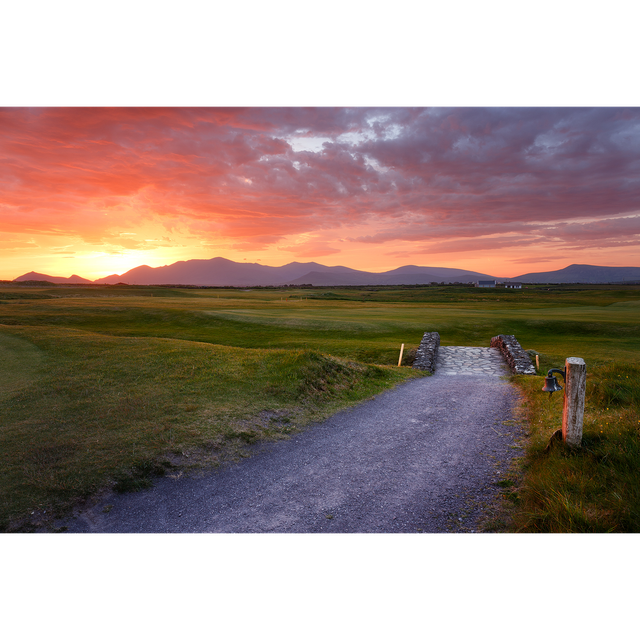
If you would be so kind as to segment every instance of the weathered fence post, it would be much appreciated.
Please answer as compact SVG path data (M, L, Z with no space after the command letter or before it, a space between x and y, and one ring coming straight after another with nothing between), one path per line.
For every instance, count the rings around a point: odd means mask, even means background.
M566 373L562 428L562 437L567 445L579 447L582 440L583 422L586 386L586 364L582 358L570 357L565 360Z

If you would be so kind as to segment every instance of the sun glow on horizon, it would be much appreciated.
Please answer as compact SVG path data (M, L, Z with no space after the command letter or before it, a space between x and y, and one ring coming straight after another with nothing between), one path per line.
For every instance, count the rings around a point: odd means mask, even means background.
M406 265L463 268L500 277L514 277L530 271L559 269L573 263L640 267L640 179L636 170L640 137L640 108L554 109L360 108L356 109L96 108L0 108L0 123L5 179L0 190L0 279L11 280L30 271L57 276L77 275L93 280L144 265L157 267L183 260L219 257L276 266L298 261L380 272Z

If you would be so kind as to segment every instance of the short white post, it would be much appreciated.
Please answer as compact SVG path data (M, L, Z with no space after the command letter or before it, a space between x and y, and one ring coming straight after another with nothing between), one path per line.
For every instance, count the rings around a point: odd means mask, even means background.
M570 446L579 447L582 440L583 422L586 386L586 364L582 358L570 357L565 360L566 373L562 427L562 434L564 442Z
M403 354L404 347L404 343L402 343L401 347L399 360L398 363L398 367L402 366L401 365Z

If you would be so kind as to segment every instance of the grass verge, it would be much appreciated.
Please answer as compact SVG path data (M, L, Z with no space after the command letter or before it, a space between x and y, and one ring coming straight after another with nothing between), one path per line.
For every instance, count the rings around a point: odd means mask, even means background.
M503 496L515 504L508 530L514 532L577 533L640 532L640 484L637 479L640 466L640 367L627 363L609 362L588 367L582 447L572 451L560 441L551 441L552 433L561 428L563 400L561 392L550 398L541 392L543 375L514 378L524 394L524 407L530 427L528 448L522 471L522 480L516 488L510 488Z

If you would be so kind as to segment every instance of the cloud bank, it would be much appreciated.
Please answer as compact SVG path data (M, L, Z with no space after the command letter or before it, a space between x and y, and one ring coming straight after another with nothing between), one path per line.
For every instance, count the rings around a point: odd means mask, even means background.
M36 108L0 108L0 230L7 238L14 234L16 251L28 243L23 234L76 237L85 243L131 250L161 249L178 228L202 246L224 245L239 251L280 250L286 258L335 256L353 246L392 254L398 242L425 254L495 251L506 245L522 249L543 245L561 250L574 250L633 247L640 244L640 109L618 108ZM142 236L139 228L147 224L163 228L155 237Z

